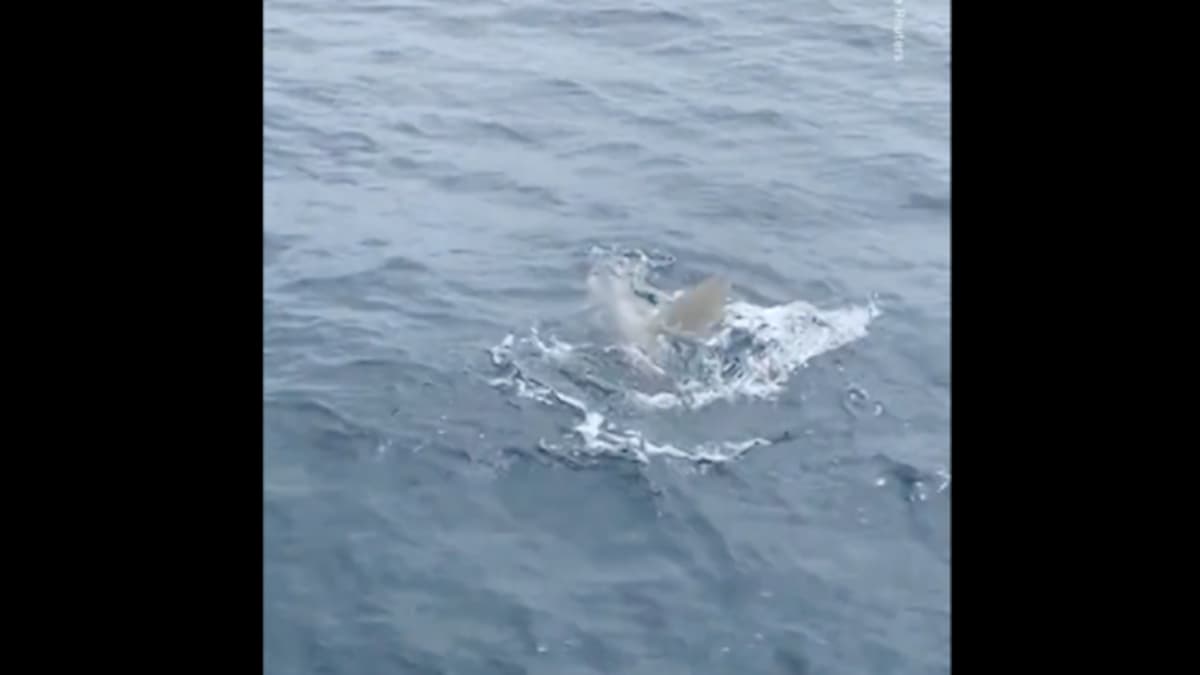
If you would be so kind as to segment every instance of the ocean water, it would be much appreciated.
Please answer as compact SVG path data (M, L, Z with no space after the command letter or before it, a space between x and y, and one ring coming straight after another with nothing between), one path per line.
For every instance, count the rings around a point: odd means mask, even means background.
M943 673L950 671L949 224L949 5L931 0L715 0L264 1L264 493L264 670L271 674ZM724 321L706 340L665 340L657 362L624 343L588 306L588 277L600 272L632 288L675 291L716 273L733 283Z

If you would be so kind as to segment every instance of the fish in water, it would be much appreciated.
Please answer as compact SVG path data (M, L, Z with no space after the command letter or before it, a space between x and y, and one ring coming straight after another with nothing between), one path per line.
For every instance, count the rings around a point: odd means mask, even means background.
M588 277L588 287L591 304L601 312L601 321L616 333L623 343L637 348L656 363L661 355L660 336L690 339L705 339L724 319L726 301L731 289L729 281L719 276L710 276L690 288L671 293L651 288L635 289L628 280L612 274L594 273Z

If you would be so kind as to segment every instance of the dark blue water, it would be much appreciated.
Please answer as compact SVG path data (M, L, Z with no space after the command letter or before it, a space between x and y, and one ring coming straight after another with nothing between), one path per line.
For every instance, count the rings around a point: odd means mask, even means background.
M264 6L264 664L266 673L642 673L943 673L949 671L949 3L924 0L751 1L500 0L265 1ZM621 262L628 275L672 290L719 273L735 285L727 326L712 344L677 348L678 362L660 374L641 370L584 311L588 271Z

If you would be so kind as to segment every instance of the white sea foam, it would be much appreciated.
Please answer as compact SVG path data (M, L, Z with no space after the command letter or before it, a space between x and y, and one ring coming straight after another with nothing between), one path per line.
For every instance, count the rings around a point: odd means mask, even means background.
M880 313L873 303L824 310L800 300L774 306L758 306L741 300L728 303L724 322L710 339L657 353L668 356L664 364L653 360L637 343L629 344L630 327L615 325L617 344L596 348L531 329L522 337L511 334L490 350L493 364L502 373L490 383L515 395L569 411L577 420L567 433L575 452L626 456L644 462L655 455L704 462L726 462L771 441L761 437L694 444L682 449L673 443L648 439L638 427L645 415L698 411L718 401L748 405L773 399L785 390L790 379L813 358L866 337L869 325ZM609 274L605 283L626 282L630 293L656 293L645 279L650 269L672 265L673 258L636 251L615 252L593 249L593 260ZM615 370L626 368L632 377L614 377L612 382L601 383L592 372L598 364ZM561 448L564 444L543 439L543 447ZM632 411L622 410L619 402L632 404ZM612 354L619 355L619 363L613 364ZM595 292L595 267L591 276Z

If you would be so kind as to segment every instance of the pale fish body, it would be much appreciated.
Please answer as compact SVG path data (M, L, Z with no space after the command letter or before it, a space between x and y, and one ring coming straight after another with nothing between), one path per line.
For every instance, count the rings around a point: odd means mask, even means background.
M625 344L636 347L656 362L660 353L659 335L667 335L689 338L704 338L723 320L726 301L731 287L727 280L714 276L708 277L693 287L677 293L667 301L657 306L637 294L626 281L607 275L593 275L588 279L589 292L593 303L605 311L605 321Z

